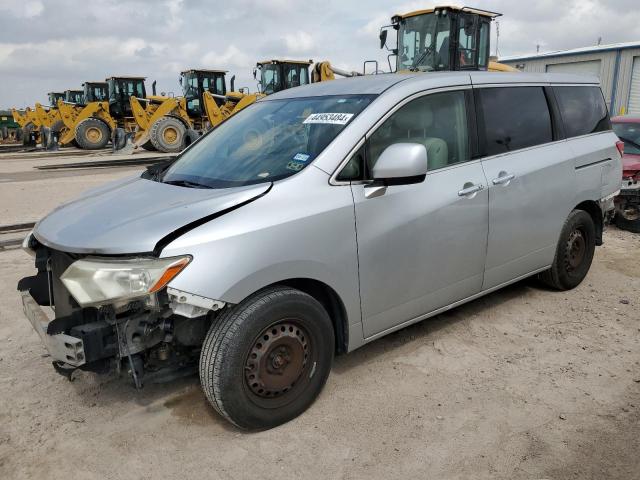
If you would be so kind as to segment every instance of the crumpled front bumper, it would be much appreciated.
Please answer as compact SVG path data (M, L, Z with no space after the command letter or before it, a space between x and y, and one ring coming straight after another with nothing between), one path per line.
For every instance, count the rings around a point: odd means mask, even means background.
M54 360L65 363L71 366L78 367L86 363L86 357L84 349L83 340L63 333L52 335L47 334L47 328L50 320L45 312L28 291L21 291L21 296L24 314L40 337L50 355Z

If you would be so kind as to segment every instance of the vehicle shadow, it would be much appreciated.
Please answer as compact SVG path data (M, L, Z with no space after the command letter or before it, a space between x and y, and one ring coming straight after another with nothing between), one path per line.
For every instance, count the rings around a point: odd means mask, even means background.
M466 320L472 315L480 315L499 305L524 295L529 291L540 290L549 290L535 276L520 281L480 298L430 318L423 320L373 341L348 354L336 356L332 370L341 374L349 371L350 369L371 361L384 354L401 348L408 343L421 340L446 327Z

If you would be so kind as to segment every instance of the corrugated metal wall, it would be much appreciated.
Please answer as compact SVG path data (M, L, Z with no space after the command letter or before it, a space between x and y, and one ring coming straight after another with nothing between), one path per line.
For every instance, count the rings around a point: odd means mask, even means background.
M640 48L616 50L553 57L549 56L537 58L504 61L503 63L513 66L524 64L524 72L546 72L547 65L599 60L601 61L601 70L600 79L604 95L612 115L620 114L622 107L626 111L628 106L634 57L640 56ZM619 51L620 57L615 93L615 105L611 106L612 95L614 91L614 76L616 60Z

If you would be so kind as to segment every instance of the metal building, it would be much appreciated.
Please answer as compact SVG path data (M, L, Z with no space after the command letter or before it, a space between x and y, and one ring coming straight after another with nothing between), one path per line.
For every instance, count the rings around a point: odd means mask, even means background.
M532 55L501 57L500 62L517 68L526 72L555 72L594 75L600 78L603 92L612 115L627 114L640 116L640 42L630 42L617 44L603 45Z

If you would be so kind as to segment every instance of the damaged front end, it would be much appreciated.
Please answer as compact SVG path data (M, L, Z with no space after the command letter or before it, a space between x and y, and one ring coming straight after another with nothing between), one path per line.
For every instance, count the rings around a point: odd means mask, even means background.
M212 321L226 303L198 296L167 287L168 283L189 264L191 257L161 258L140 256L135 258L118 256L98 257L62 252L46 247L30 234L25 241L24 248L35 257L36 275L24 278L18 283L25 314L42 340L51 356L55 370L69 378L76 369L102 373L127 371L138 388L148 381L164 381L195 372L202 343Z

